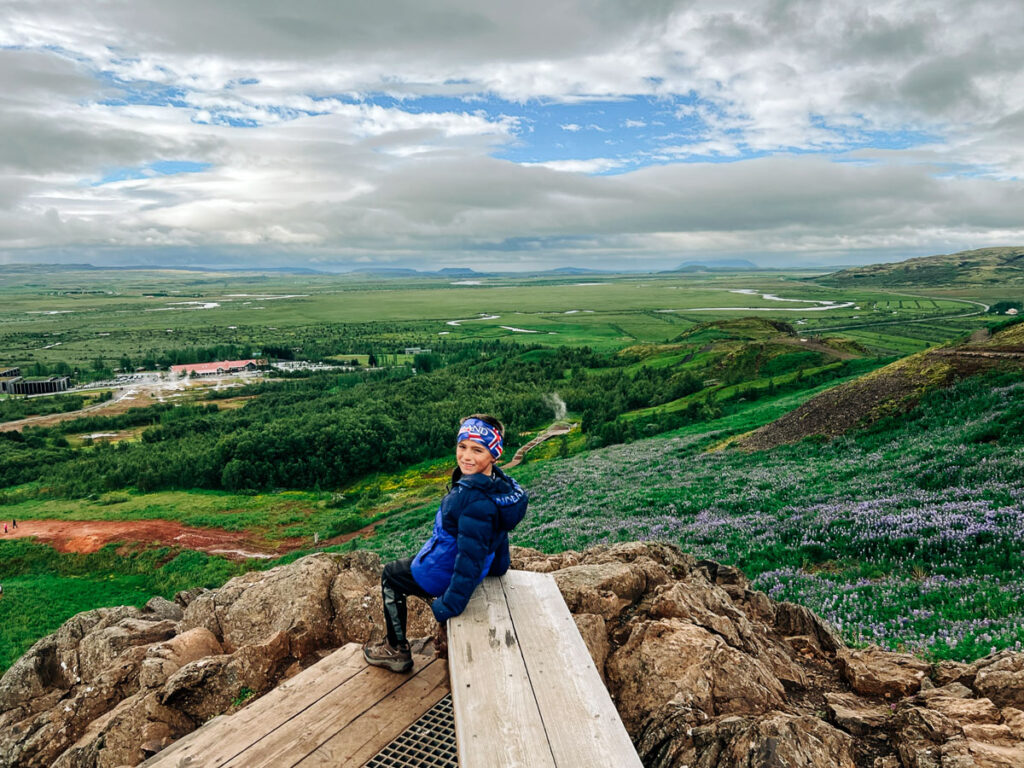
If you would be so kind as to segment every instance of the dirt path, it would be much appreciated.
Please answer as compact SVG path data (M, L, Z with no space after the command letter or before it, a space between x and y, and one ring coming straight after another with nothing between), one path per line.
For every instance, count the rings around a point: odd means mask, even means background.
M560 422L553 425L520 448L509 462L501 467L503 470L512 468L520 464L530 450L551 437L567 434L576 424Z
M232 559L257 558L270 558L282 555L309 543L307 538L293 538L271 543L253 537L250 533L188 527L172 521L160 520L113 521L29 520L19 520L16 529L10 529L10 521L5 521L8 526L7 534L0 533L0 540L32 537L65 553L91 553L112 542L137 542L158 546L177 546L223 556Z

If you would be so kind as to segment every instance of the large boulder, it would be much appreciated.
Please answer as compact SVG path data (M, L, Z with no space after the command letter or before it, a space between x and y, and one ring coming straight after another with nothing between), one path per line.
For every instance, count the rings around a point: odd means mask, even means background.
M1008 652L1004 652L978 661L973 666L973 688L979 695L987 697L1000 706L1009 706L1024 710L1024 654Z
M262 643L279 631L289 633L293 653L300 658L328 645L333 636L334 613L330 595L332 582L338 574L338 566L328 554L318 554L302 558L291 564L262 572L254 571L230 580L221 589L205 593L194 599L185 610L181 630L204 627L217 637L226 652L230 653L246 645Z
M676 706L714 716L725 714L758 714L784 707L784 687L763 662L731 647L720 637L699 626L677 619L662 619L637 623L626 643L612 654L607 663L608 684L616 694L618 708L628 732L635 735L648 715L668 702Z
M872 647L861 650L844 649L838 654L839 667L844 677L854 691L860 694L890 698L900 698L914 694L921 689L922 682L932 669L930 664L911 655L895 653Z
M165 642L157 644L148 649L140 669L139 680L141 688L155 688L163 685L167 679L185 665L191 662L209 656L219 655L223 653L222 647L213 633L204 627L197 627L180 634Z

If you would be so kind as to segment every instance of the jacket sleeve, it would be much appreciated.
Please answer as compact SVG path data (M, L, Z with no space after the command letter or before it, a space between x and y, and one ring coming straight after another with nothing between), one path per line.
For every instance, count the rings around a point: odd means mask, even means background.
M431 604L432 611L438 622L442 623L464 611L475 588L481 579L485 561L489 554L494 532L496 509L494 503L484 497L471 502L459 515L457 539L457 552L452 576L445 593Z

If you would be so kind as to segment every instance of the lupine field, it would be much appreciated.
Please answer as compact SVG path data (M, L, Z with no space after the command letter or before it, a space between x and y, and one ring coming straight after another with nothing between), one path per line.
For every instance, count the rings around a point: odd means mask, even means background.
M1024 377L1016 373L970 379L951 389L931 393L911 412L832 442L809 441L764 452L710 451L719 435L686 433L617 446L525 468L520 476L532 491L531 514L518 531L515 542L551 551L626 540L663 540L677 543L687 552L741 566L757 587L775 598L805 604L829 620L853 643L874 643L935 658L970 660L1005 647L1019 648L1024 638Z

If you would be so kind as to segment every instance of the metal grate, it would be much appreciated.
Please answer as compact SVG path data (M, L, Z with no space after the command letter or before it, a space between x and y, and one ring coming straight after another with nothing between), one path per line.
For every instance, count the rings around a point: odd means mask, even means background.
M364 768L458 768L458 761L452 701L449 693L380 752L366 763Z

